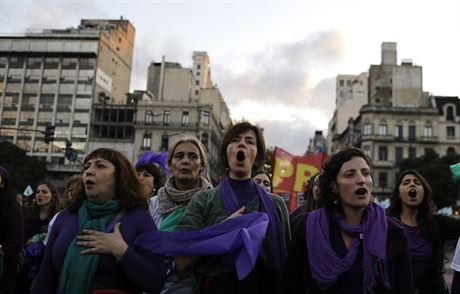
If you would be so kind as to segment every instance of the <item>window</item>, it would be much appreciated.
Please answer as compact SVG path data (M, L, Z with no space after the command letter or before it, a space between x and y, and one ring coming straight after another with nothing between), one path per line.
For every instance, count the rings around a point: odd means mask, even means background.
M188 111L184 111L183 113L182 111L181 125L183 126L187 126L189 122L189 113Z
M416 157L416 148L414 147L409 147L409 159L415 159Z
M411 127L410 125L408 130L409 132L409 141L411 142L415 142L416 134L416 127L412 125Z
M163 121L163 125L169 125L170 123L170 111L164 111Z
M388 150L387 146L380 146L379 149L379 160L386 161L388 156Z
M198 71L199 70L201 69L201 65L199 64L198 63L196 67Z
M201 142L205 148L206 150L210 150L208 148L208 144L209 138L207 133L204 133L203 135L202 133Z
M27 61L27 68L32 69L38 69L42 66L41 65L42 58L28 58Z
M195 81L195 85L199 86L200 82L201 81L197 80Z
M199 90L195 90L195 95L199 95Z
M146 133L143 138L142 147L145 150L150 150L151 148L151 134Z
M447 126L446 129L446 133L447 137L455 137L455 126Z
M364 124L363 130L363 134L366 135L371 135L372 133L372 125L369 123L365 123L367 124Z
M396 125L395 128L395 136L397 139L398 140L402 140L403 136L403 126L401 125Z
M80 68L81 70L94 69L96 65L96 60L93 58L81 58L80 61Z
M196 76L200 76L200 72L198 72L200 71L196 72Z
M403 159L403 148L401 147L395 147L395 160L396 164L399 164Z
M457 155L456 154L456 152L454 147L451 147L447 148L447 150L446 155L451 156Z
M424 137L432 137L433 135L433 129L431 125L428 125L424 127Z
M379 187L382 188L386 188L388 185L387 181L388 177L388 176L387 172L381 172L380 171L378 180L379 184Z
M448 106L446 110L446 120L449 121L454 121L453 107L452 106Z
M169 139L168 135L162 135L161 141L161 145L160 147L161 151L168 151L169 147Z
M339 86L342 87L344 86L344 80L339 80Z
M59 64L60 60L59 58L46 58L45 61L44 68L47 69L58 69Z
M351 87L351 80L347 80L347 84L346 82L347 87Z
M146 111L145 114L145 123L148 124L152 124L153 122L153 115L152 111Z
M370 146L368 145L363 145L362 148L363 152L370 157L371 157L371 153Z
M205 125L209 125L210 112L208 111L202 111L201 114L201 122Z
M383 122L384 123L380 123L379 128L379 135L384 136L386 136L388 133L388 129L387 124Z

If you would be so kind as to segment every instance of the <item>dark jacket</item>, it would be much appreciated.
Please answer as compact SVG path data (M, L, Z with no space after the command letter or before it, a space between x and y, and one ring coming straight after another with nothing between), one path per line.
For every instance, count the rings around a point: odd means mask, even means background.
M21 207L15 203L8 211L7 222L0 229L0 244L4 252L4 269L3 280L0 284L0 293L16 293L16 277L20 264L18 264L18 258L23 247L24 241L24 221Z
M408 248L403 226L398 220L388 217L387 253L388 267L388 273L391 289L387 289L380 285L374 287L374 294L387 293L396 293L407 294L414 293L412 279L412 273ZM296 294L309 293L337 293L333 287L327 290L320 290L316 285L312 277L308 260L308 254L306 242L306 220L309 215L305 214L303 223L294 230L293 236L288 251L288 257L286 265L286 271L288 286L288 293Z
M448 289L443 277L444 265L445 261L444 256L445 246L445 241L450 240L457 240L460 236L460 220L444 215L435 215L431 224L431 231L432 237L430 238L426 237L426 240L432 248L433 255L429 269L415 286L415 288L418 292L418 294L443 294L448 293Z

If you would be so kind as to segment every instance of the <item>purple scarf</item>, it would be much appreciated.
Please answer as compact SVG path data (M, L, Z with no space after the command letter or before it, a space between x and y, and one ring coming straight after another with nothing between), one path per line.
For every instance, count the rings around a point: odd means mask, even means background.
M190 255L200 256L211 255L223 255L225 260L234 262L239 280L243 279L253 270L267 230L269 219L265 213L253 213L230 219L198 231L183 231L177 232L157 231L153 231L142 234L136 239L135 244L149 251L167 256Z
M275 267L283 271L287 255L287 251L284 236L283 229L277 209L267 192L254 182L253 184L257 191L263 210L267 214L269 219L268 238L272 252L272 255ZM218 186L223 205L228 215L230 215L240 209L239 201L230 184L230 179L226 176Z
M313 278L320 289L324 290L334 285L340 275L350 269L358 254L362 240L363 250L363 293L373 293L373 288L379 280L388 290L390 287L388 277L386 258L387 221L384 209L376 204L371 203L364 214L362 224L357 226L350 227L345 223L343 215L339 215L336 220L341 230L350 235L357 235L358 237L353 238L352 243L345 257L341 258L336 254L332 248L330 241L329 226L329 216L324 207L310 213L306 222L306 229L308 258Z

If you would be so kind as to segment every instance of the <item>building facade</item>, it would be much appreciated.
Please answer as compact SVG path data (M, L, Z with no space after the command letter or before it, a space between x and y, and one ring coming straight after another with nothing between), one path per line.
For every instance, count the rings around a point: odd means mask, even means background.
M119 20L81 20L79 27L59 30L44 30L39 33L28 33L23 36L0 36L0 139L11 141L27 151L29 155L38 157L47 162L47 169L52 172L79 172L81 167L66 160L62 151L68 139L72 141L72 147L82 155L89 151L89 134L93 103L125 103L130 82L135 30L132 24L127 20ZM43 131L47 122L55 126L55 140L46 145L43 140ZM40 131L35 132L29 129Z
M361 106L358 117L349 120L347 127L342 133L335 134L332 139L333 150L336 152L349 146L359 147L373 159L375 167L374 174L374 195L384 197L389 197L394 187L398 171L398 165L403 159L421 157L427 149L432 149L442 156L450 152L460 153L460 100L456 97L447 97L433 96L422 90L422 68L413 64L411 60L403 59L399 66L396 61L396 43L382 43L382 64L370 66L369 75L368 103Z
M335 135L340 134L348 127L348 120L356 118L359 114L359 110L363 105L367 104L368 98L368 72L364 72L358 75L338 75L336 79L336 105L333 116L328 125L327 146L331 152L334 152L332 141Z
M224 132L232 124L229 110L218 88L213 85L210 72L209 59L207 52L193 52L193 63L192 68L184 68L178 63L167 62L163 59L160 63L151 63L148 70L147 91L137 94L137 112L134 148L136 161L145 150L166 151L183 135L193 136L199 139L206 149L209 162L208 175L215 184L224 176L223 168L219 162L219 152Z

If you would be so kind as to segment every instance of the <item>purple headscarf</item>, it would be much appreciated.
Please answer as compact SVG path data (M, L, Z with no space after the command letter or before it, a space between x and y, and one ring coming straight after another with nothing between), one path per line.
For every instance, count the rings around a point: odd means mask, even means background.
M168 156L168 152L164 151L162 151L158 153L151 151L145 151L139 159L135 165L136 170L139 166L149 164L156 164L162 168L165 173L169 176L173 175L170 173L167 162Z
M270 243L270 248L272 249L274 264L277 269L283 270L287 255L287 251L283 231L283 229L277 209L270 197L264 189L254 182L253 184L257 191L263 210L267 213L269 220L268 236ZM218 187L223 205L228 215L232 214L241 208L239 204L238 199L231 186L229 177L225 177L219 185Z
M364 213L362 224L357 226L350 227L345 223L343 215L339 214L336 218L337 223L342 231L355 237L345 257L341 258L336 254L332 248L330 241L329 228L329 216L324 207L310 213L306 222L306 229L308 258L313 278L319 288L323 290L328 288L334 285L340 275L350 269L357 256L362 242L363 248L363 293L373 293L373 288L379 280L385 288L390 288L388 277L386 258L386 244L388 224L384 209L372 202Z

